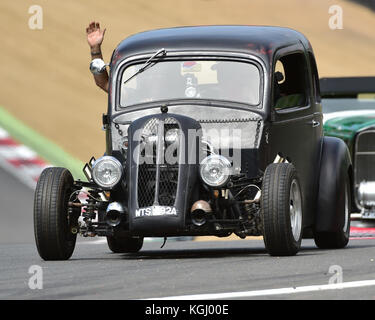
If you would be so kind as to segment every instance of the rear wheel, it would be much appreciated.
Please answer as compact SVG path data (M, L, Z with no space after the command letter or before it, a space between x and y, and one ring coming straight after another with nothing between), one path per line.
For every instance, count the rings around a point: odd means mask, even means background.
M71 226L76 224L68 214L68 207L69 197L73 190L73 178L71 174L67 169L52 167L44 170L41 174L36 187L34 202L34 232L38 251L41 257L45 260L66 260L70 258L74 250L76 241L76 234L71 233Z
M266 248L270 255L277 256L289 256L294 255L299 251L302 237L302 222L303 214L302 195L299 181L296 170L292 164L284 163L272 164L268 166L265 172L262 186L261 209L261 214L263 226L263 236Z
M341 201L338 209L342 218L342 223L340 228L335 232L316 232L314 236L315 243L319 248L326 249L338 249L343 248L347 245L349 241L350 231L350 224L351 202L351 196L350 181L348 175L341 187L342 192L340 194L345 198Z
M132 237L121 237L107 236L107 240L108 246L111 251L115 253L135 253L142 249L143 243L143 239L142 237L138 238Z

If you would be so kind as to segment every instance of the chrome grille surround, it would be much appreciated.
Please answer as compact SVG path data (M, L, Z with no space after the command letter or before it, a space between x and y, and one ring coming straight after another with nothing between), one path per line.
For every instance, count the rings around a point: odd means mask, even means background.
M369 182L375 182L375 129L369 129L361 132L357 134L355 141L354 152L354 182L356 195L356 203L358 207L363 208L368 206L363 201L368 195L362 195L359 191L365 188L359 188L362 187Z

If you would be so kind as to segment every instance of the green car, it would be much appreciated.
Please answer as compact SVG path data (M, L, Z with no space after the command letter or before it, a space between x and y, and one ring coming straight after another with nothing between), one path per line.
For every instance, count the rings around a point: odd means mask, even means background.
M353 206L352 211L352 217L363 219L373 219L375 222L375 77L357 77L353 78L324 78L320 79L321 92L323 109L324 135L341 138L347 144L352 158L353 168L352 202Z

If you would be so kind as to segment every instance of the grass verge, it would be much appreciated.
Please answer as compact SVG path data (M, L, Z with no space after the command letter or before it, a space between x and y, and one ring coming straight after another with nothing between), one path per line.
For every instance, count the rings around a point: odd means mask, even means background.
M84 163L68 154L63 149L39 134L14 117L2 107L0 107L0 126L6 130L14 139L34 150L39 156L54 166L60 167L64 167L70 170L74 178L77 179L86 180L82 170Z

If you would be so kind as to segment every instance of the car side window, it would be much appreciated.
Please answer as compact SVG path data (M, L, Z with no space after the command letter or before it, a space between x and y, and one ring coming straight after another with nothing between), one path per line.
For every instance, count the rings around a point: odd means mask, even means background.
M281 110L291 108L304 107L308 105L309 88L307 74L308 76L308 71L305 57L303 53L294 53L282 57L276 62L273 87L273 107L277 110Z

